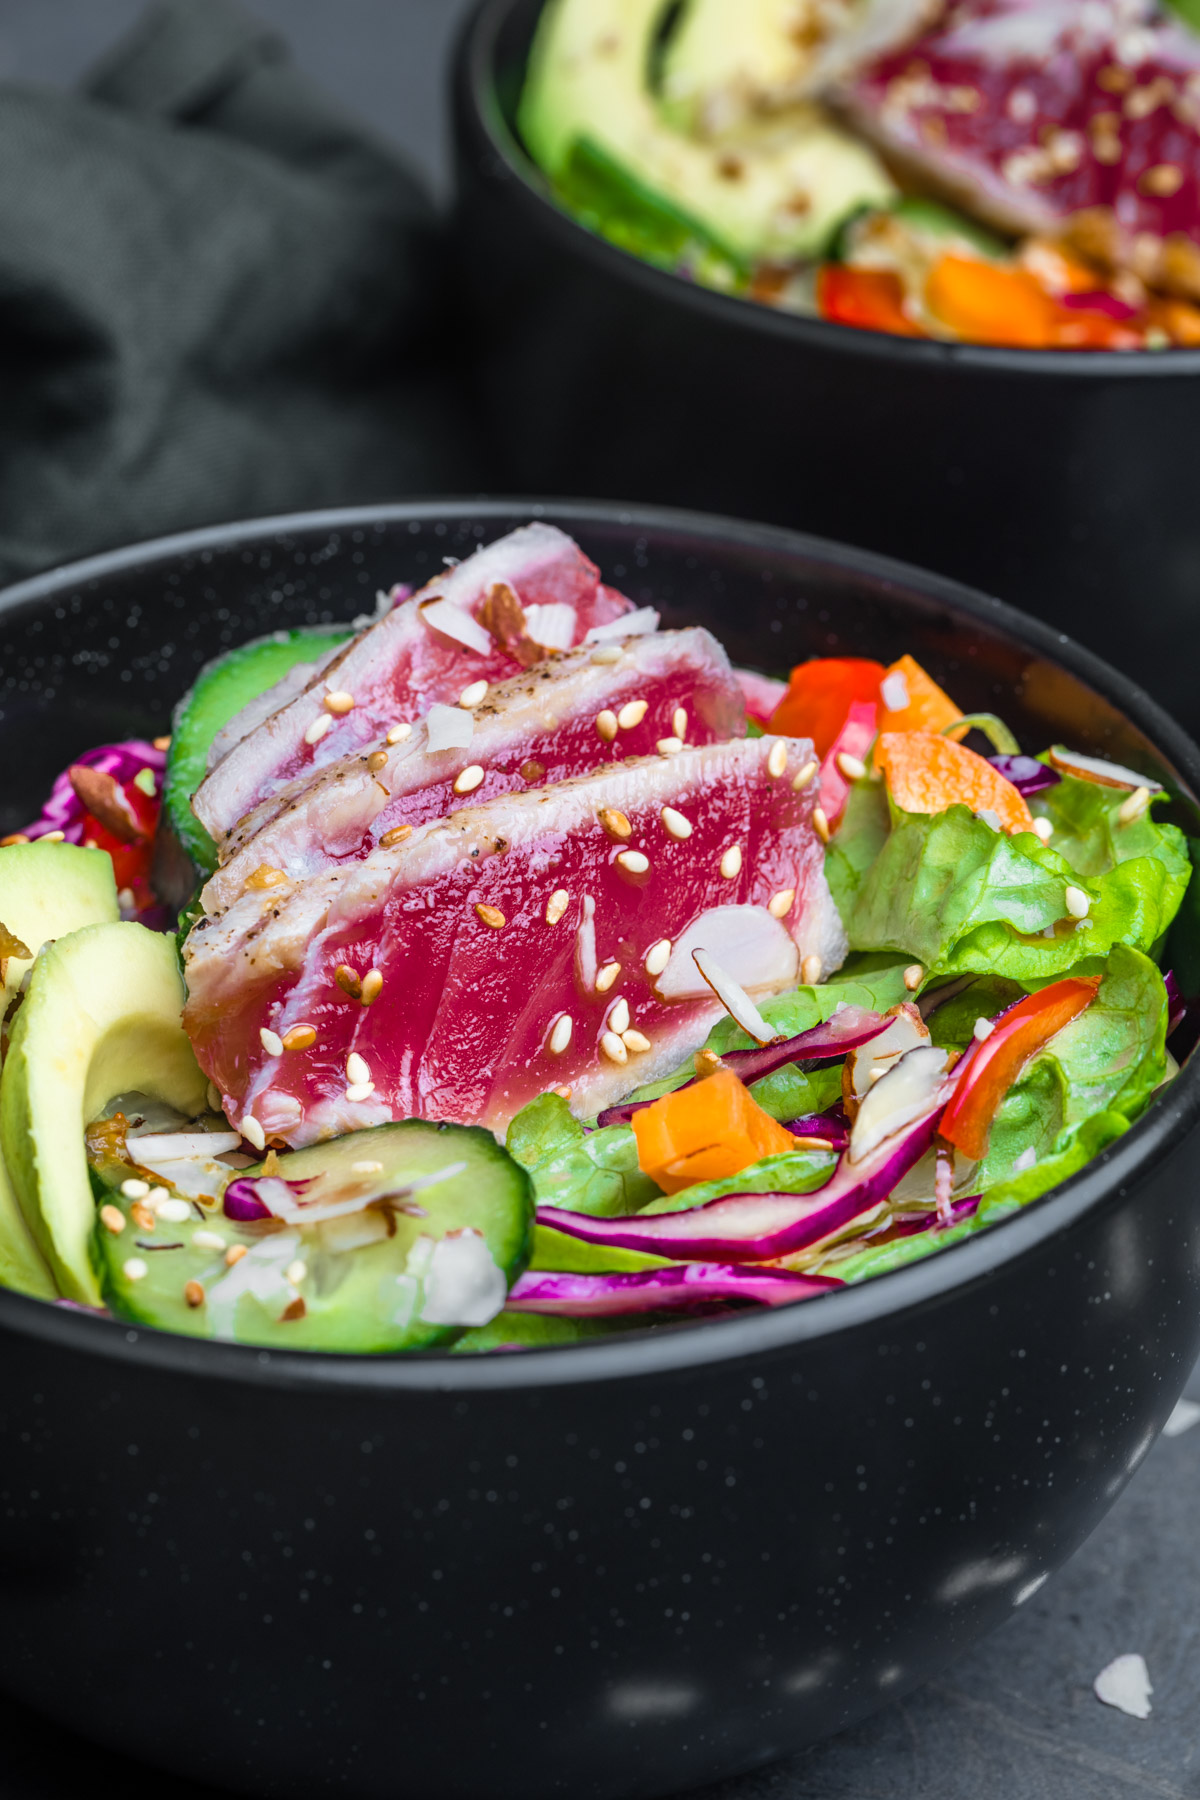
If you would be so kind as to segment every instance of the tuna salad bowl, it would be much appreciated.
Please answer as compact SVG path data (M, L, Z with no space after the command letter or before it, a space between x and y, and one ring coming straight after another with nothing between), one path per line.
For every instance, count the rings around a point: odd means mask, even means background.
M190 1778L264 1794L619 1799L676 1792L807 1744L905 1692L1034 1595L1101 1517L1156 1437L1200 1348L1196 1026L1200 953L1191 857L1200 834L1200 752L1127 678L1002 604L899 564L772 528L649 508L445 501L253 522L144 545L36 578L0 595L0 953L4 984L0 1122L0 1414L7 1508L0 1532L0 1687L61 1723ZM130 1661L193 1667L207 1684L203 1734L189 1683L164 1683L148 1707ZM401 1776L379 1671L407 1704Z
M558 524L536 518L384 585L353 621L277 630L221 650L179 694L163 734L87 746L57 776L39 814L0 839L5 1011L0 1101L0 1273L18 1291L199 1338L337 1352L507 1351L799 1302L837 1305L837 1292L987 1231L1055 1189L1125 1134L1177 1077L1187 1006L1168 946L1189 933L1190 843L1154 770L1013 732L1019 690L971 712L913 654L804 656L785 678L737 665L703 623L664 623L653 586L632 598Z

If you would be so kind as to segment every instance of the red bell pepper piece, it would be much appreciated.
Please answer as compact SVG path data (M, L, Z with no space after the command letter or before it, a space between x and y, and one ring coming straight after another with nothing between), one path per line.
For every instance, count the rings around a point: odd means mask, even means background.
M905 291L900 277L894 271L853 267L829 262L820 268L817 283L817 304L821 317L840 324L910 337L922 337L927 334L902 310Z
M864 763L875 739L877 724L877 707L875 703L858 701L851 705L841 730L831 746L821 766L819 803L831 828L835 827L844 809L850 788L850 780L840 767L838 759L844 754Z
M817 658L793 668L788 689L771 717L769 730L785 735L812 738L817 757L824 760L844 726L851 707L858 702L878 703L880 684L886 672L882 664L871 660L853 658Z
M972 1046L954 1094L940 1121L940 1136L975 1161L985 1155L991 1124L1002 1102L1024 1067L1054 1036L1089 1006L1100 984L1100 977L1068 977L1026 997L1001 1016L989 1038Z

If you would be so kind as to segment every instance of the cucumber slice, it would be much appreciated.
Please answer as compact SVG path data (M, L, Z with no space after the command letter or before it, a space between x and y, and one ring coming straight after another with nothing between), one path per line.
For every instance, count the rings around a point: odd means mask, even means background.
M191 1335L280 1347L355 1352L422 1351L450 1344L469 1327L485 1324L500 1311L511 1283L527 1264L532 1239L533 1195L529 1176L484 1129L407 1121L368 1129L278 1158L276 1171L285 1182L311 1181L295 1204L328 1212L317 1224L270 1219L238 1224L219 1208L173 1193L148 1230L145 1204L122 1193L122 1184L141 1173L129 1162L92 1164L92 1188L103 1208L95 1227L95 1252L107 1305L122 1318ZM225 1257L236 1246L247 1252L230 1266ZM446 1178L420 1185L443 1170Z
M191 798L205 776L208 753L218 733L251 701L260 696L301 663L315 662L347 640L350 630L331 628L286 630L241 646L206 666L176 710L163 790L163 825L168 826L176 845L202 873L212 873L217 865L216 846L191 809Z
M26 1223L64 1296L90 1306L101 1302L90 1254L94 1220L83 1134L114 1096L138 1090L165 1101L190 1118L205 1109L207 1085L180 1021L185 992L174 941L133 922L89 926L47 945L39 955L14 1028L0 1086L0 1147Z

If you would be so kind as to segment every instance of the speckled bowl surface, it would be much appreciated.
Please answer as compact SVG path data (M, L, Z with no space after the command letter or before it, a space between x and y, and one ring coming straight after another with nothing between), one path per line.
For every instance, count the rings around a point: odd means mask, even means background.
M620 1800L670 1793L764 1761L843 1726L934 1673L1031 1595L1092 1529L1152 1444L1200 1348L1200 1210L1196 1206L1200 1065L1191 1064L1131 1132L1074 1180L994 1231L863 1287L792 1307L546 1351L478 1358L290 1356L174 1338L0 1293L0 1684L50 1718L179 1774L293 1800L327 1794L431 1800ZM1194 831L1200 752L1122 676L1005 607L932 576L785 532L647 509L435 502L212 529L96 559L0 594L0 828L21 824L68 757L98 740L165 729L173 702L215 651L275 626L354 617L395 579L418 579L537 511L563 525L633 598L714 626L737 659L770 670L815 652L913 653L970 708L998 708L1031 747L1057 738L1159 772Z

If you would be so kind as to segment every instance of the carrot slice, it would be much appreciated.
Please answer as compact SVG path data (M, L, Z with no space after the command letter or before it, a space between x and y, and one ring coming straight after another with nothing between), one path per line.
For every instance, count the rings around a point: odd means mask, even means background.
M1027 271L1003 269L978 258L948 253L940 258L927 277L925 297L928 308L963 341L986 344L1042 348L1054 343L1058 310L1052 298Z
M769 731L791 736L812 738L818 758L824 760L841 730L854 703L878 703L880 682L885 672L882 664L868 659L846 658L816 658L792 669L788 690L771 717Z
M989 812L997 818L1002 829L1011 832L1032 830L1032 816L1022 795L992 764L965 747L935 733L925 731L883 732L875 743L874 765L886 775L889 792L901 810L934 815L955 804L964 804L976 813Z
M968 1052L971 1058L938 1127L942 1138L976 1161L986 1153L991 1124L1001 1103L1027 1063L1092 1002L1100 984L1100 977L1068 977L1027 997L999 1018L991 1035Z
M893 271L860 268L830 263L820 267L817 283L817 305L822 317L835 323L910 337L922 337L926 335L904 310L905 288L900 276Z
M793 1149L793 1136L761 1108L731 1069L720 1069L703 1080L665 1096L634 1114L631 1123L637 1144L639 1167L667 1193L673 1194L696 1182L732 1177L756 1161Z
M913 658L906 654L887 669L881 689L883 707L879 724L880 731L888 732L922 730L941 733L962 719L964 714ZM956 738L965 734L967 727L953 734Z

